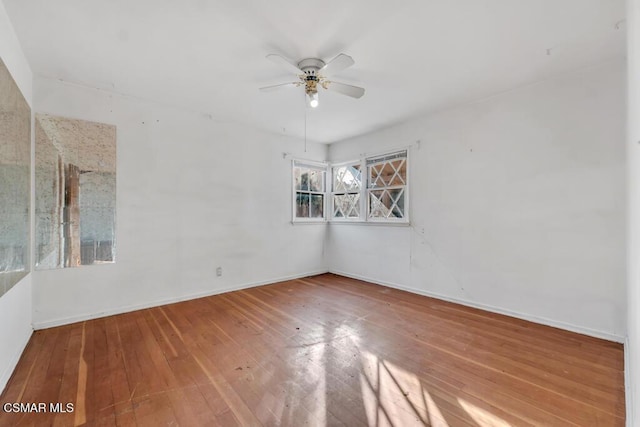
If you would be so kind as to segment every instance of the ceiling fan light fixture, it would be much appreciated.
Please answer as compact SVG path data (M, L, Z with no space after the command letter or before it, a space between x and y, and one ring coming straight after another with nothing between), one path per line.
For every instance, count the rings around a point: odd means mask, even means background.
M348 55L341 53L327 63L320 59L316 58L307 58L300 61L296 64L282 56L277 54L271 54L267 55L267 59L287 68L290 72L294 72L299 81L279 84L260 88L260 90L265 92L286 87L295 87L304 86L306 97L306 102L309 108L317 108L319 104L318 91L318 85L324 89L330 91L357 99L364 95L365 89L360 87L329 80L329 76L354 65L353 59Z
M319 103L319 101L318 92L316 91L307 94L309 105L311 108L315 108L318 107Z

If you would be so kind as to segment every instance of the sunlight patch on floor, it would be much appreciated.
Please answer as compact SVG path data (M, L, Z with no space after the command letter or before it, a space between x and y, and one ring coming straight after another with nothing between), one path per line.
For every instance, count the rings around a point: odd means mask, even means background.
M423 387L416 375L385 360L367 351L361 351L361 358L362 369L360 377L362 396L369 426L385 426L390 425L399 426L428 425L436 427L448 427L448 424L432 397Z
M460 405L478 425L480 427L511 427L511 424L494 415L489 412L470 403L464 400L465 399L457 398L458 402Z
M326 367L324 362L326 349L326 344L322 344L311 349L309 356L309 363L300 367L303 375L313 388L313 398L308 401L310 405L309 412L308 425L312 425L316 423L319 425L326 425L326 413L327 409L326 394Z

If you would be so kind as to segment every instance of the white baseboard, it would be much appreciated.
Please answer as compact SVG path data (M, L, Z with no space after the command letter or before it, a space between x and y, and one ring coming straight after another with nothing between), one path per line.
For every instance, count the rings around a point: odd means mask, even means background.
M372 278L341 271L330 270L331 273L393 288L421 295L455 303L499 314L505 315L540 324L574 332L585 335L606 340L620 343L624 343L624 337L606 332L583 327L563 322L527 314L517 312L502 308L454 297L417 289L389 282L382 281Z
M334 274L361 280L426 296L517 318L590 336L620 343L625 343L625 338L618 335L532 315L516 312L506 309L463 299L417 289L356 274L334 270L319 270L243 284L226 288L213 290L153 301L146 303L120 307L95 313L87 313L79 315L33 323L33 329L39 330L87 320L104 317L184 301L255 287L273 283L321 274L330 272Z
M328 273L328 270L319 270L299 274L269 279L267 280L248 283L221 289L201 292L163 299L140 304L135 304L94 313L88 313L62 318L33 323L33 329L38 330L104 317L165 305L219 294L275 283L290 280L321 274Z
M14 354L8 364L5 368L0 377L0 393L3 392L13 373L33 333L33 329L31 329L28 334L24 336L19 346L15 350Z

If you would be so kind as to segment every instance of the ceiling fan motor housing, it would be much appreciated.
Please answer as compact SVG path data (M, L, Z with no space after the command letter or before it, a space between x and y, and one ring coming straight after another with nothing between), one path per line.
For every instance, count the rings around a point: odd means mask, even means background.
M321 69L321 68L325 66L325 62L317 58L309 58L301 60L297 65L299 69L303 71L308 75L317 75L317 71Z
M317 92L317 84L319 80L318 72L321 68L325 66L325 62L317 58L308 58L304 59L297 64L299 69L303 71L306 75L304 79L305 81L305 90L307 94L311 94Z

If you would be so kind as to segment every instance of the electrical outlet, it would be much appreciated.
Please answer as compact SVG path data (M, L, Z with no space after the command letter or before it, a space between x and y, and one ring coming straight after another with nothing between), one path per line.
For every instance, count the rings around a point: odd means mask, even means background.
M222 267L217 267L216 270L216 275L217 277L221 277L222 275Z

